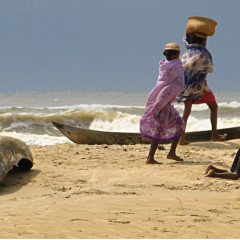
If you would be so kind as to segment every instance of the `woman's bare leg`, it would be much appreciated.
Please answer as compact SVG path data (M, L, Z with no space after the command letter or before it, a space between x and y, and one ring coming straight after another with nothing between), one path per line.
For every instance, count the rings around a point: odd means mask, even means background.
M148 157L146 163L147 164L163 164L154 160L154 156L159 143L160 142L156 141L152 140L151 143Z
M183 161L183 159L177 156L176 153L176 149L180 139L180 137L178 138L173 140L171 146L170 150L167 156L168 159L172 159L178 161Z
M215 167L212 165L208 165L206 169L205 168L205 173L203 174L207 174L210 170L212 170L217 173L224 173L228 172L228 171L224 169L220 169Z
M208 172L209 173L204 176L209 177L215 177L225 179L237 180L239 177L239 175L235 172L231 173L233 172L226 172L218 173L213 171L215 170L211 170Z
M187 121L190 115L193 102L193 100L191 99L187 99L189 100L184 101L185 106L183 114L183 119L185 123L185 124L187 128ZM185 133L184 133L181 138L180 141L181 142L178 144L183 145L189 144L188 140L187 142L185 138Z
M218 109L218 105L215 100L215 102L208 102L207 104L210 109L211 113L210 117L212 128L212 135L211 140L214 141L220 141L225 140L227 135L226 134L222 135L218 134L217 131L217 123Z

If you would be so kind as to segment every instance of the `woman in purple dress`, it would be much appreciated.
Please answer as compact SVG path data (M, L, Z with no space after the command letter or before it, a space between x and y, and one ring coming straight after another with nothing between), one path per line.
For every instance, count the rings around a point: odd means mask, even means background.
M179 161L183 161L183 159L176 155L176 150L179 140L185 129L185 124L181 116L171 103L172 103L184 87L184 74L181 60L179 59L180 51L180 46L175 43L168 43L165 47L164 54L167 58L160 61L159 68L159 75L156 86L150 93L147 102L145 112L140 122L140 129L141 135L152 140L149 153L146 164L158 164L160 163L154 160L154 156L159 142L172 140L172 144L169 152L167 158Z

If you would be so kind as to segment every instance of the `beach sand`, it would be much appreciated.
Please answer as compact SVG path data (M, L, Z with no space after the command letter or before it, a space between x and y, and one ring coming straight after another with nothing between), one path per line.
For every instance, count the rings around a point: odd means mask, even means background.
M149 165L145 164L149 149L149 145L90 145L62 144L51 146L30 146L34 159L34 165L31 171L25 172L16 170L9 172L0 184L1 238L104 238L239 238L240 216L240 180L226 180L204 177L203 173L207 165L211 164L224 168L229 169L240 144L240 139L215 143L211 142L193 143L187 146L179 146L176 153L185 159L183 163L165 159L170 145L164 145L165 150L157 150L156 160L162 162L162 165Z

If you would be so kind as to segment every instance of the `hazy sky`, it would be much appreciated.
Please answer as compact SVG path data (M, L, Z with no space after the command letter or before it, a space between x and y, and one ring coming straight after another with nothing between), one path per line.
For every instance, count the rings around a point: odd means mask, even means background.
M149 91L154 87L158 76L158 63L164 57L162 53L165 45L169 42L177 42L181 47L181 55L186 51L182 40L184 35L188 17L193 16L202 16L211 18L218 22L215 36L209 37L207 47L212 54L215 68L214 72L208 75L208 83L213 91L226 90L240 91L240 30L239 26L240 20L240 0L234 0L96 0L0 0L0 68L1 92L25 91Z

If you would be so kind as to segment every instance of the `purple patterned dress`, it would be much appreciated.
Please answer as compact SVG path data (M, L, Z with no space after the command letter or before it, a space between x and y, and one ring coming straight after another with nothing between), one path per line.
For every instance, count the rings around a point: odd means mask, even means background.
M185 125L184 121L178 112L171 103L175 100L176 97L184 87L184 76L182 63L180 59L177 59L169 61L166 59L162 59L159 64L159 75L157 83L155 88L150 92L146 106L144 114L140 122L140 129L141 135L155 141L165 141L172 140L178 138L183 134L185 129Z

